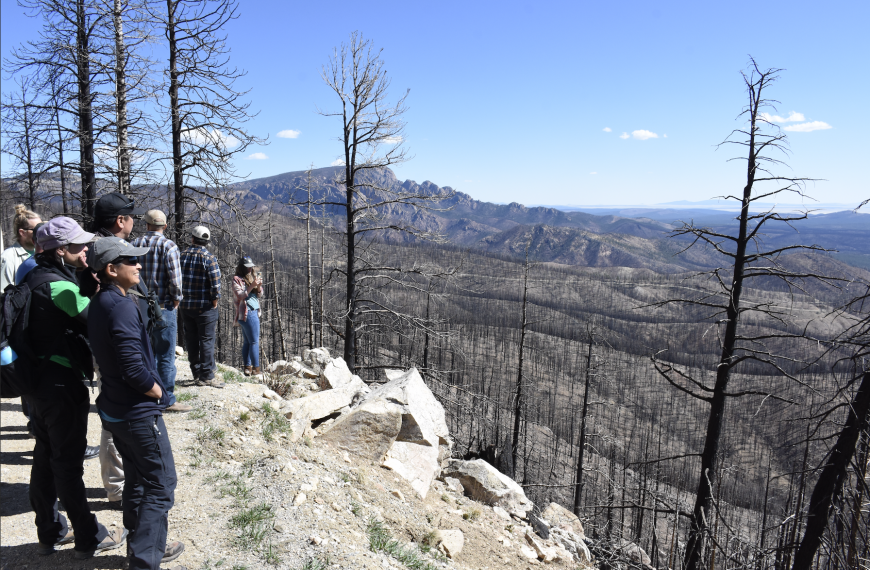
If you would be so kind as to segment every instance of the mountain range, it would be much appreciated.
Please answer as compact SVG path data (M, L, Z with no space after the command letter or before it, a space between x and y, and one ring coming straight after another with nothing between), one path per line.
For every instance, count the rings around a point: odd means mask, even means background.
M434 209L422 211L409 205L392 205L384 208L384 216L391 221L412 224L419 229L441 233L452 244L504 255L523 256L528 246L530 257L538 261L578 266L647 268L658 272L671 273L703 269L720 264L722 258L711 249L695 248L677 255L688 243L685 238L671 238L667 235L685 219L723 233L736 231L735 214L702 208L686 209L615 209L593 213L586 211L566 211L551 207L528 207L518 203L502 204L481 201L447 186L441 187L431 182L400 181L390 169L382 169L364 174L363 179L371 187L443 198ZM829 255L850 265L870 269L870 215L847 211L813 216L793 224L769 223L762 239L764 248L773 249L799 243L837 250ZM307 197L308 171L297 171L238 183L232 186L248 200L263 203L274 198L287 205L293 213L302 214L300 205ZM344 167L330 167L310 170L313 201L345 202L344 192L338 181ZM362 191L372 200L387 198L387 194L368 188ZM381 235L384 240L406 240L405 236ZM326 210L326 215L343 215L338 209ZM810 256L801 258L812 264Z

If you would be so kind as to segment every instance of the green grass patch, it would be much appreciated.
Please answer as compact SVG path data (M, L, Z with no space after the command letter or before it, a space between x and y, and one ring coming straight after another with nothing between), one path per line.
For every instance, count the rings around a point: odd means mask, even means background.
M280 411L274 408L267 402L262 405L263 418L261 422L262 435L266 441L272 441L275 436L281 433L288 435L293 431L290 423Z
M242 411L239 416L239 421L242 422L246 422L250 419L250 415L249 412Z
M328 555L323 557L308 557L305 561L301 567L301 570L326 570L331 564L331 560Z
M231 517L229 523L230 528L236 529L238 533L236 543L240 548L251 550L259 548L269 532L269 524L275 515L272 506L266 503L261 503L250 508L243 508Z
M244 381L244 376L232 370L224 370L222 373L222 378L224 382L229 383L240 383Z
M189 419L197 420L206 417L206 411L200 408L192 411L185 415Z
M213 443L221 443L224 441L226 434L225 429L211 426L206 426L199 429L196 435L197 440L202 444Z
M191 392L182 392L175 395L178 402L184 402L191 401L198 398L198 395Z
M462 514L464 519L471 522L475 521L480 517L481 513L479 509L472 509Z
M403 544L393 538L383 522L371 517L368 521L366 531L370 545L370 550L374 552L382 552L391 556L411 570L436 570L436 566L424 558L425 553L418 548Z

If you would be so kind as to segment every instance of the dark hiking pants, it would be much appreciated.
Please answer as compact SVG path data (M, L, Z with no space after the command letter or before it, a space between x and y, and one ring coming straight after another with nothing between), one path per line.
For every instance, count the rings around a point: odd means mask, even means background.
M115 445L121 455L126 479L122 499L124 527L131 533L128 537L129 570L147 570L158 569L165 552L168 527L168 513L174 503L174 492L177 480L173 455L163 418L159 415L131 421L110 422L103 419L103 427L112 433Z
M62 502L75 533L75 549L82 551L91 550L108 536L108 530L98 522L88 505L83 477L83 460L86 444L88 414L90 405L87 389L80 382L66 387L58 387L45 397L27 396L35 440L29 492L30 504L34 511L39 542L46 544L55 544L69 532L66 518L58 512L58 498Z
M212 380L215 375L215 356L214 352L216 328L219 314L217 308L210 307L203 309L181 309L185 342L192 374L195 380Z

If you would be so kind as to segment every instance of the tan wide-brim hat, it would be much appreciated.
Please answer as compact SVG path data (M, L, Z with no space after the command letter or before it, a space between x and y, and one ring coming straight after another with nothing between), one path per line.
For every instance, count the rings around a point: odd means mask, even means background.
M146 212L144 216L144 221L148 224L155 226L167 226L167 219L165 215L161 210L153 209Z

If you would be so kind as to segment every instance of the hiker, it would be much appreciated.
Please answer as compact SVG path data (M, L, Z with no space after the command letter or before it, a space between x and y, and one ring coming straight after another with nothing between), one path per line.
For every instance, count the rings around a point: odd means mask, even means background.
M27 276L26 282L32 289L27 331L28 341L41 362L36 390L26 397L36 440L29 489L30 504L34 511L39 543L37 553L44 555L52 554L56 545L75 542L75 559L92 558L95 553L120 547L126 537L126 531L106 529L89 510L83 478L83 454L85 450L90 401L88 391L83 382L92 364L92 355L85 339L89 300L80 293L75 270L85 266L86 245L95 236L86 232L73 220L67 217L57 217L43 225L36 236L44 251L37 255L37 265ZM66 518L58 512L58 498L62 502L74 530L70 533Z
M34 250L33 255L21 263L15 273L14 279L14 283L17 284L23 283L26 276L37 265L36 256L44 251L34 238ZM45 222L38 222L33 228L33 235L35 236L41 226L43 226Z
M141 278L155 294L162 309L160 323L155 326L151 338L158 372L166 391L167 412L188 412L192 410L191 406L177 401L174 393L177 370L175 365L177 338L177 309L182 298L182 285L179 250L175 243L164 236L164 232L167 222L165 214L161 210L151 209L144 216L147 233L131 242L133 246L149 248L148 252L138 260L142 266Z
M32 256L35 248L35 226L43 221L37 213L26 209L23 204L19 204L14 207L13 228L16 238L16 243L11 247L3 251L0 257L0 294L4 291L8 285L16 284L15 277L16 272L21 264Z
M259 359L260 313L259 297L262 293L262 278L257 272L253 260L247 256L243 256L238 262L233 280L233 290L235 305L235 321L234 326L241 327L243 334L242 356L244 368L242 373L246 376L261 374Z
M94 213L93 229L98 239L105 237L117 237L125 239L131 235L135 221L134 216L139 216L145 213L143 209L137 208L132 198L116 192L103 195L95 204ZM108 430L102 429L99 451L102 481L110 507L115 510L122 510L122 498L125 480L122 459L113 441L112 434ZM82 292L92 298L102 286L93 267L93 247L87 256L88 269L83 272L83 283ZM150 324L151 308L148 302L149 292L146 286L138 284L131 293L137 297L147 328ZM102 391L102 373L98 380L98 390Z
M206 248L210 240L210 231L205 226L196 226L191 233L191 244L181 253L182 283L182 292L183 298L180 305L185 341L192 373L194 380L202 385L207 385L217 388L222 388L226 385L215 377L216 370L214 353L215 333L219 315L217 305L220 298L220 284L221 274L217 260Z
M136 258L147 253L148 248L132 246L129 242L117 237L105 237L94 243L91 268L96 270L101 284L100 291L92 301L87 324L94 355L102 374L102 390L97 399L97 407L104 429L110 432L121 456L127 481L124 487L122 504L124 528L130 533L128 543L128 569L156 569L163 563L176 559L184 551L184 545L178 541L167 544L168 514L173 505L177 479L173 455L162 413L166 405L166 392L156 368L154 356L140 306L129 291L139 283L141 266Z

